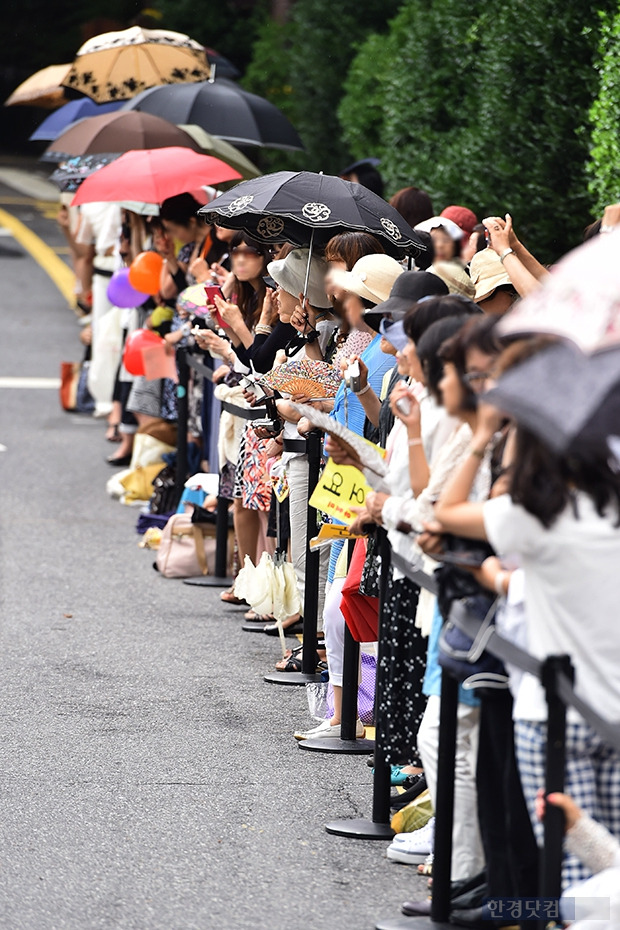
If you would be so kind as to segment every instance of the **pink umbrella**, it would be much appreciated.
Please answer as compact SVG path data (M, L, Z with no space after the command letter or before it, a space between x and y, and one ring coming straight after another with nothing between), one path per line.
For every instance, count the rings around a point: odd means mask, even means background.
M114 202L131 201L160 204L169 197L206 186L214 186L227 181L242 180L240 173L224 162L211 156L199 154L187 148L173 146L163 148L128 151L113 162L85 179L73 199L72 205L93 202L110 201Z
M499 324L499 332L504 335L551 334L570 340L584 352L589 353L620 343L620 230L611 233L600 235L569 253L555 268L542 287L520 302Z

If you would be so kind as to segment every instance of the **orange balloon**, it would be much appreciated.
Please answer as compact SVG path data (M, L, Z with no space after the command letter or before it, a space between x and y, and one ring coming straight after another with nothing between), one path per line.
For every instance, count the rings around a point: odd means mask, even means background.
M131 264L129 270L129 282L134 288L142 293L153 295L159 291L160 285L160 278L163 265L163 259L159 254L153 251L148 251L138 254Z

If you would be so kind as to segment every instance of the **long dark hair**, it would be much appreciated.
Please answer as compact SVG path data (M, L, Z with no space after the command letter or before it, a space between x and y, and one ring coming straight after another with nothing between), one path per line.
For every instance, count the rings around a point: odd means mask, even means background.
M517 425L514 457L510 490L511 498L539 520L545 528L549 528L570 503L574 501L574 491L579 490L590 496L599 515L603 517L610 506L614 505L617 515L615 526L620 526L620 474L613 472L609 465L609 452L603 442L598 448L592 447L577 450L569 455L559 456L554 453L537 437L522 426Z
M467 318L462 314L439 319L430 326L416 343L416 352L425 376L427 388L440 405L444 404L439 386L444 372L443 359L440 352L443 343L456 335L463 326Z
M255 250L263 257L263 268L260 283L256 291L249 281L241 281L235 279L236 302L242 314L246 325L250 331L259 320L266 291L266 285L262 278L267 272L267 265L271 258L267 246L253 239L241 231L236 233L230 243L231 254L235 247L243 245Z

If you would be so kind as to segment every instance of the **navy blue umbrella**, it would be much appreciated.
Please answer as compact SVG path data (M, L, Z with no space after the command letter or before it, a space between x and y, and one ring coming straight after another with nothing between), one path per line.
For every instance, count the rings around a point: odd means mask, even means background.
M52 141L70 125L78 120L88 117L101 115L119 109L124 101L118 101L102 104L97 104L87 96L79 99L73 100L48 115L29 137L29 141Z

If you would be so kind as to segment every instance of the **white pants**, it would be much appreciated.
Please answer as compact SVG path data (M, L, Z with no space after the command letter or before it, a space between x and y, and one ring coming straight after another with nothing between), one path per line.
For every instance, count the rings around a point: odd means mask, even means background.
M286 465L289 488L289 511L291 559L296 575L303 609L305 591L305 575L307 548L306 530L309 493L308 480L308 460L306 455L300 455L291 459ZM329 558L329 548L325 547L319 550L319 581L317 623L320 631L323 615Z
M342 687L344 647L345 620L340 608L342 597L342 591L346 578L334 578L325 599L325 604L323 614L323 623L330 680L332 685Z
M457 881L471 878L484 868L485 861L479 829L477 810L476 773L479 709L459 702L458 712L454 782L454 814L451 880ZM419 728L417 742L430 794L434 805L436 801L437 777L437 763L439 740L440 696L433 695L428 698L426 710Z
M88 375L88 388L95 401L95 413L101 415L107 415L112 408L112 395L121 352L121 338L120 319L121 311L117 313L118 322L114 319L115 325L113 329L110 325L110 319L102 322L112 307L107 295L107 289L110 279L94 272L92 280L93 303L92 308L92 329L91 362Z

